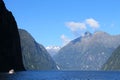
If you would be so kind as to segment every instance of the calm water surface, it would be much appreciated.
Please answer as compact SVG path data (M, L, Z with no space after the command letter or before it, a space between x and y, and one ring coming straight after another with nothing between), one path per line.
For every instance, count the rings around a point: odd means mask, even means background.
M120 80L120 72L118 71L26 71L24 72L18 72L13 74L9 74L5 73L4 74L0 74L0 80Z

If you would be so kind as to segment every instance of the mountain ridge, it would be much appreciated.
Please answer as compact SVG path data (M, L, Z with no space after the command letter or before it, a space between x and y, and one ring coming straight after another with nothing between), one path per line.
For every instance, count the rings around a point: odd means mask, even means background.
M43 46L43 45L40 44L36 42L34 38L30 35L31 34L26 31L27 30L22 29L19 29L19 31L21 42L21 46L23 58L23 62L26 69L27 70L57 70L57 68L56 64L51 57L47 51Z
M91 35L86 37L87 36L81 36L76 39L75 40L75 41L73 40L65 46L62 48L60 50L56 56L55 55L54 59L59 66L64 70L100 70L101 67L112 53L115 49L116 48L117 48L120 43L119 41L120 39L120 35L113 36L108 34L109 33L98 31L100 32L95 32L95 33ZM77 39L79 41L76 41Z

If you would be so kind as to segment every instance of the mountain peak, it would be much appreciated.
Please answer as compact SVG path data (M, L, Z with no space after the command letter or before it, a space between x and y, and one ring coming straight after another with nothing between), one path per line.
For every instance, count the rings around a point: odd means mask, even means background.
M92 36L92 32L91 34L89 31L86 31L83 35L73 40L72 43L80 42L82 38L87 38Z
M87 30L84 34L84 36L91 36L93 34L91 33L88 31Z
M4 10L6 10L5 4L4 4L3 0L0 0L0 12Z

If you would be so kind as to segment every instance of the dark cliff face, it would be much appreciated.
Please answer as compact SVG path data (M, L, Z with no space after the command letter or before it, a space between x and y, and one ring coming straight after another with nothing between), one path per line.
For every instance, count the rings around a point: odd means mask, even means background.
M0 72L6 72L10 70L11 69L15 69L13 70L18 71L25 70L23 65L22 58L21 48L20 43L20 39L17 26L16 22L14 18L14 17L11 12L7 10L4 4L3 0L0 0Z

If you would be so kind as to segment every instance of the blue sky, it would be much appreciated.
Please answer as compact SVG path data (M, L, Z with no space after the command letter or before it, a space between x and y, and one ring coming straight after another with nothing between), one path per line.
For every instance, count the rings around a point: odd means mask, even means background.
M18 25L18 27L27 30L35 39L35 40L46 47L49 46L62 46L68 42L69 41L78 37L84 33L85 31L89 31L93 33L95 31L103 31L107 32L111 34L120 34L120 1L118 0L11 0L4 0L5 3L8 9L13 13Z

